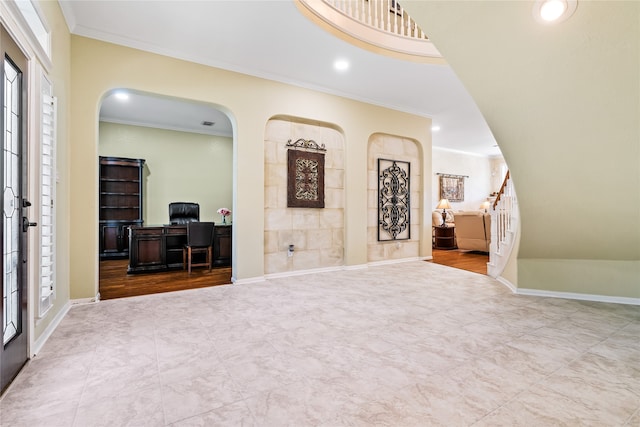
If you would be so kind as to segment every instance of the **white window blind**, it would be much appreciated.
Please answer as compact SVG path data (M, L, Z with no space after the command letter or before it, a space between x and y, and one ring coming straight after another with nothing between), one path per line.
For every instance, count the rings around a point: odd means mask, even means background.
M42 106L41 170L41 187L40 248L40 316L43 316L52 305L55 298L55 211L54 207L56 174L55 167L56 117L56 99L48 94L50 90L50 83L43 81Z

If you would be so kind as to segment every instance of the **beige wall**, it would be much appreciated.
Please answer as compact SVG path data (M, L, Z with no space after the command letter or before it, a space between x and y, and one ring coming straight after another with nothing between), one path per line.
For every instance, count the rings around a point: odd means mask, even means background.
M69 302L70 294L70 243L69 239L70 229L70 147L69 143L70 131L70 81L71 77L70 58L71 54L70 35L57 2L39 2L39 6L44 14L47 23L52 32L51 46L52 50L53 65L49 73L54 95L57 99L56 154L56 197L54 202L56 219L56 246L55 263L56 297L52 308L47 312L45 317L36 320L32 340L38 340L55 317L61 313ZM36 279L34 297L37 297L39 283ZM37 316L38 301L32 301L35 312ZM38 202L36 198L30 197L36 207Z
M344 262L344 139L340 131L331 126L301 122L295 119L271 119L265 128L265 179L264 183L265 199L264 213L265 229L264 247L265 253L265 273L270 274L342 266ZM324 208L287 208L287 141L296 141L300 138L313 141L326 147L325 158L324 186L325 204ZM288 246L294 244L293 256L288 257Z
M640 298L640 127L640 2L610 1L580 1L570 20L554 25L541 25L532 18L532 1L423 2L410 0L401 3L429 35L474 98L490 127L510 168L518 197L521 216L521 236L518 260L518 287L566 292Z
M431 140L429 119L309 90L114 45L76 36L71 38L73 84L71 101L73 122L71 138L72 190L71 220L74 226L71 232L71 298L85 298L97 294L97 199L98 113L102 97L112 89L125 88L214 104L230 115L234 128L234 202L231 208L234 212L233 277L241 282L262 278L265 273L264 260L264 151L265 127L270 118L278 116L299 117L311 122L333 123L340 128L345 140L345 234L344 265L351 266L367 264L367 234L365 217L367 213L367 145L370 135L377 133L403 135L418 141L424 165L431 165ZM430 245L422 245L423 256L432 254ZM423 229L421 238L430 243L430 229L426 234ZM422 188L431 188L428 181ZM422 197L431 198L430 191Z
M170 202L183 201L200 203L200 221L222 222L222 217L215 212L221 207L232 208L232 189L233 143L231 138L103 122L100 122L98 154L102 156L113 156L145 159L143 193L143 220L146 225L168 224L168 206Z
M508 170L508 167L503 157L499 156L489 157L491 175L490 186L491 193L499 191L504 181L504 179Z
M421 220L423 185L422 158L419 147L415 141L397 136L377 133L371 136L369 143L368 158L368 187L367 191L368 201L367 229L368 237L368 262L413 258L420 256ZM378 241L378 162L379 158L406 162L410 162L410 174L409 178L410 192L410 239L404 240ZM431 241L423 243L430 246Z
M440 181L437 173L441 173L466 176L464 183L465 196L463 202L451 202L452 209L468 211L478 210L482 202L486 201L491 192L499 190L500 183L496 189L492 184L494 171L492 159L488 157L441 149L434 146L432 161L433 167L431 208L435 209L439 200L439 186Z

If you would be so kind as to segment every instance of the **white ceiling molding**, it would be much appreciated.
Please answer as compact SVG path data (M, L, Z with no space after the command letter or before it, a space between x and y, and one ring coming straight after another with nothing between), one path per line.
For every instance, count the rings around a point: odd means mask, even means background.
M205 1L187 2L174 0L142 2L77 1L61 0L60 4L72 33L149 52L284 83L429 118L443 125L433 143L456 150L486 154L499 154L493 135L470 95L448 65L411 62L385 56L354 46L327 32L302 15L293 1ZM337 56L348 58L351 64L349 71L337 77L332 65Z

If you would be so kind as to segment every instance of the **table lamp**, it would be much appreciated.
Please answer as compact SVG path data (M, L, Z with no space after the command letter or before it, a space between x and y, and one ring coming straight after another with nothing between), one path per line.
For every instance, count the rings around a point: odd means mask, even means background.
M488 201L486 201L482 203L479 208L482 210L484 210L485 213L487 213L489 208L490 208L491 203Z
M447 227L446 220L446 209L451 209L451 206L448 200L449 199L442 198L444 199L441 199L436 207L436 209L443 209L442 212L442 216L443 222L442 227Z

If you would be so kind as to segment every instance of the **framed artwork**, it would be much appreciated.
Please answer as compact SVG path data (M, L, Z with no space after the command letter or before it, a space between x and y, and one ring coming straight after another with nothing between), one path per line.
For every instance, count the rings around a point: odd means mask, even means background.
M451 202L459 202L464 201L464 180L465 176L455 175L450 175L440 174L440 199L446 198Z
M378 241L403 240L410 239L410 163L401 161L382 159L378 159Z
M313 208L324 208L324 174L325 158L324 153L315 152L311 152L289 149L287 154L288 158L287 185L287 207Z

